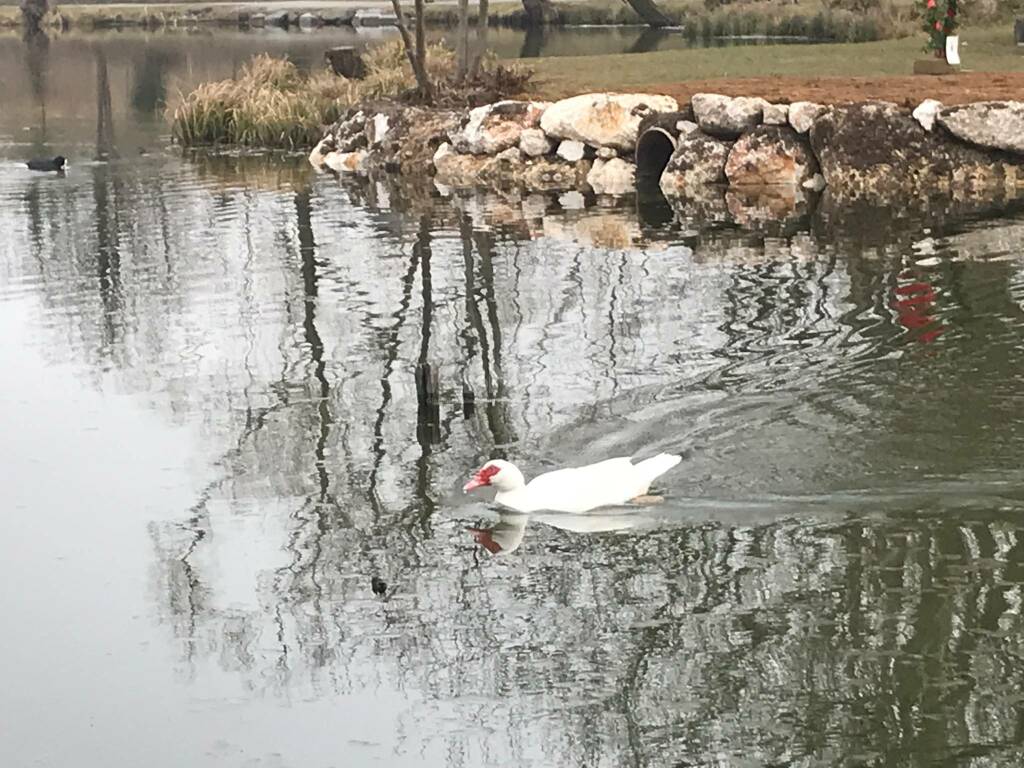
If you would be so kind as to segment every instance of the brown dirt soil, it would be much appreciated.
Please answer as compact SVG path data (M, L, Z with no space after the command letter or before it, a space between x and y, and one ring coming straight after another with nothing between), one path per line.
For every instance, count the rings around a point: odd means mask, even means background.
M1024 95L1024 72L994 73L975 72L938 76L925 75L878 77L800 77L778 76L759 78L720 78L653 84L640 90L647 92L670 95L683 103L696 93L706 92L737 96L759 96L774 102L812 101L823 103L844 103L874 100L883 100L914 107L926 98L938 98L945 104L958 104L988 100L1021 99Z

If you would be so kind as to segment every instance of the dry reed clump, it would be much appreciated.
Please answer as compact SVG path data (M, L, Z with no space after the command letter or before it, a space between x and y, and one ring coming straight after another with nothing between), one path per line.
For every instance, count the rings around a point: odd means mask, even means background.
M173 137L183 145L230 144L242 146L295 149L314 145L322 136L324 127L334 122L351 106L365 102L415 98L416 82L400 41L371 48L364 56L367 74L363 80L350 80L327 71L305 74L287 59L276 59L265 54L254 57L243 69L238 78L200 85L169 110ZM473 91L495 98L522 93L532 73L523 67L500 65L494 56L484 57L477 80L471 83L456 83L456 55L442 44L428 46L427 67L438 92L438 101L447 104L468 102Z
M305 76L292 62L263 54L255 57L245 66L237 79L202 84L182 99L171 110L172 136L185 146L225 143L238 145L292 149L309 145L319 139L323 126L336 120L348 105L349 81L325 72Z

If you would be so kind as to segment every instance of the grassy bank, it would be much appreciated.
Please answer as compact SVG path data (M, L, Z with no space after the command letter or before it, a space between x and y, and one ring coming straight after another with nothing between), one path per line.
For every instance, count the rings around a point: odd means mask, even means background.
M660 51L654 53L530 59L530 64L535 70L534 83L544 96L553 97L593 90L641 90L664 92L666 84L719 78L824 77L870 77L910 75L914 59L922 58L921 39L913 38L856 44L750 46ZM999 27L965 28L962 33L962 53L966 69L982 72L1024 72L1024 54L1014 45L1011 28Z

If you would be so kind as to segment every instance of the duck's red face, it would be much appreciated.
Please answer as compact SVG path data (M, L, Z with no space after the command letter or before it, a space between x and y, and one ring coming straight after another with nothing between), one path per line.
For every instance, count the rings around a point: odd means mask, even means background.
M472 479L464 485L464 492L468 492L483 487L491 485L493 480L502 469L493 463L488 463L478 470Z

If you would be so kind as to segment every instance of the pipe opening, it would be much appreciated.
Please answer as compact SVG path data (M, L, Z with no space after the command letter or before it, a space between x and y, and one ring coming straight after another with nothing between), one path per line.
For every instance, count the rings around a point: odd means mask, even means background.
M637 143L635 154L637 180L637 184L657 185L663 172L676 148L675 138L666 130L653 126L643 133Z

